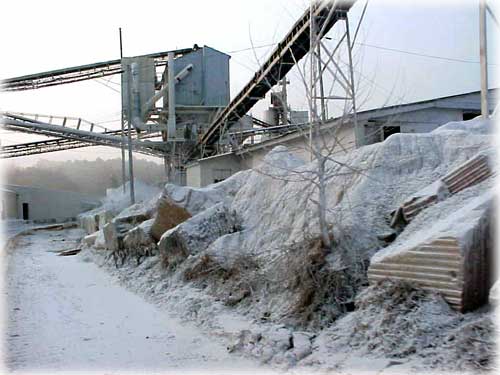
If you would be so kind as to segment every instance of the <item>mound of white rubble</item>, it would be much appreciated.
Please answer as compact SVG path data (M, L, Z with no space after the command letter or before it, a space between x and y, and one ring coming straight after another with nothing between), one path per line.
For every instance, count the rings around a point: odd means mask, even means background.
M326 163L326 216L334 244L332 254L322 252L318 219L316 164L305 162L280 145L269 152L260 167L238 173L225 181L202 188L183 187L167 184L153 210L129 208L110 221L108 242L102 230L95 234L95 246L142 249L151 245L158 248L159 254L152 252L146 265L127 269L127 283L160 299L171 301L174 308L189 311L208 326L218 319L216 315L225 308L258 322L264 321L283 325L270 329L244 333L235 349L293 364L311 353L314 334L290 332L294 326L314 330L326 327L355 307L355 296L368 284L367 266L390 258L392 263L371 271L373 284L379 285L376 274L386 278L403 279L417 289L422 286L411 274L406 263L394 265L393 257L409 252L408 264L429 254L421 252L431 245L418 242L427 239L440 247L440 254L430 256L428 262L440 261L447 274L432 274L434 284L442 286L472 281L476 286L477 276L487 269L484 256L466 256L474 246L449 246L450 236L459 241L484 234L482 229L476 230L475 223L489 220L483 208L490 205L495 166L489 163L493 129L491 121L475 120L447 124L428 134L394 134L383 142L363 147L342 156L332 156ZM462 264L463 259L481 261L481 267L471 268L475 276L469 279L445 263ZM457 288L446 302L462 304L461 289ZM424 275L432 264L417 264ZM183 291L193 287L198 291L182 297ZM398 211L404 221L394 220ZM456 254L463 254L460 260L455 259ZM413 245L424 246L415 251Z

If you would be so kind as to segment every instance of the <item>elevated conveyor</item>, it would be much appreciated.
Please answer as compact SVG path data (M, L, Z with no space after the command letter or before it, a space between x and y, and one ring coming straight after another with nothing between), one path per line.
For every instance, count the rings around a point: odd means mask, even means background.
M118 136L119 130L112 131L106 128L101 127L101 132L93 131L98 125L90 123L90 129L83 130L81 125L82 121L77 122L77 127L71 127L63 125L57 125L14 113L4 112L0 114L0 121L1 127L7 130L47 136L52 137L56 136L73 142L58 142L67 148L71 145L75 145L74 141L98 145L117 147L121 147L122 143L122 138ZM159 156L163 156L166 151L164 142L155 142L135 139L132 143L134 150L151 155ZM17 145L6 146L3 150L9 147L11 151L15 150ZM66 118L62 118L65 125L70 123ZM30 146L26 146L24 149L35 146L31 144ZM30 115L33 117L39 116L37 115ZM19 151L19 146L16 151Z
M10 158L48 153L86 147L96 146L96 144L79 140L60 138L48 138L50 139L38 141L4 146L0 147L0 158ZM141 139L146 138L159 137L161 134L149 133L145 135L141 135ZM112 130L105 133L106 134L121 136L121 130ZM151 155L151 153L142 151L141 149L137 149L136 152ZM133 132L132 136L133 140L137 137L137 133ZM163 155L155 155L156 156L160 157Z
M308 9L277 46L270 56L251 80L219 115L215 119L203 136L198 145L199 148L208 148L205 153L210 154L210 146L217 142L226 123L230 126L244 115L260 100L291 70L293 66L307 54L310 48L310 10ZM343 0L341 1L317 1L313 6L313 13L316 18L317 30L323 30L320 38L326 34L339 19L345 19L347 13L356 0Z
M18 91L35 89L93 79L122 73L121 60L117 59L107 61L55 70L12 78L5 79L0 82L0 90L5 91ZM156 66L163 66L167 64L168 52L173 52L176 58L194 51L198 48L197 47L156 53L144 55L142 56L153 58Z

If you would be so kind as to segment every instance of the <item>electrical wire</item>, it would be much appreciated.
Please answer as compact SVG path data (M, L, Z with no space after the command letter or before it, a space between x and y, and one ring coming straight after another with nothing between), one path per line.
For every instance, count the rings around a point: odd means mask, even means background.
M358 42L356 44L372 48L394 52L396 52L410 55L430 58L442 60L447 61L464 63L475 64L479 64L479 61L475 61L448 57L433 55L420 53L392 48L379 46L366 43ZM496 64L487 64L492 66Z
M366 43L358 42L354 43L354 44L368 47L382 50L417 56L447 61L464 63L475 64L479 64L479 61L469 60L449 57L427 54L393 48L376 45ZM227 52L229 53L235 53L247 51L254 49L264 48L277 45L278 43L269 44L257 46L253 48L251 47L243 49L232 51ZM491 66L495 66L498 64L487 64ZM327 37L327 39L333 39L335 38Z
M93 81L102 85L108 88L117 93L121 94L121 92L113 87L112 87L101 81L97 79L93 80Z

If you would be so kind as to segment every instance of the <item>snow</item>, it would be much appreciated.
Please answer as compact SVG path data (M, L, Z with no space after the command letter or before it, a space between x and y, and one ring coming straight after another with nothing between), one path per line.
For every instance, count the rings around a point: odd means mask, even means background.
M228 354L225 346L213 338L208 338L192 325L182 324L176 318L116 284L113 278L86 258L78 256L59 257L53 251L75 246L83 233L80 229L61 232L41 232L23 237L23 243L7 260L7 273L6 286L8 317L6 351L6 365L10 370L23 371L46 371L52 373L66 373L70 371L95 371L118 374L125 370L156 372L162 371L215 370L235 371L242 368L258 371L259 367L252 361Z

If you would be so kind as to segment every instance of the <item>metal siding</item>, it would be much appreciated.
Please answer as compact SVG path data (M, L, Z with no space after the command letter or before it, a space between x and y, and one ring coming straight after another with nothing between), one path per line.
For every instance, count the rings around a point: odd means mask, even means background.
M189 74L176 85L175 93L176 97L176 105L190 105L197 106L203 104L203 66L202 68L203 60L203 51L201 49L194 52L176 59L174 64L175 68L174 70L176 75L183 69L191 63L193 67Z
M135 57L133 58L123 58L124 73L122 75L122 92L121 90L122 100L125 118L128 116L128 71L127 67L134 63L138 63L139 72L138 76L139 84L139 104L140 110L155 93L155 87L156 73L154 59L143 57ZM141 111L141 116L143 115L142 110Z
M205 46L203 48L175 60L175 73L177 74L189 64L193 64L193 68L189 74L180 82L176 86L176 105L211 106L226 106L229 102L229 56L225 54Z
M204 59L205 73L204 77L205 97L205 105L212 106L227 106L230 100L229 83L229 61L230 57L227 55L205 46L203 49L204 53L203 57Z

